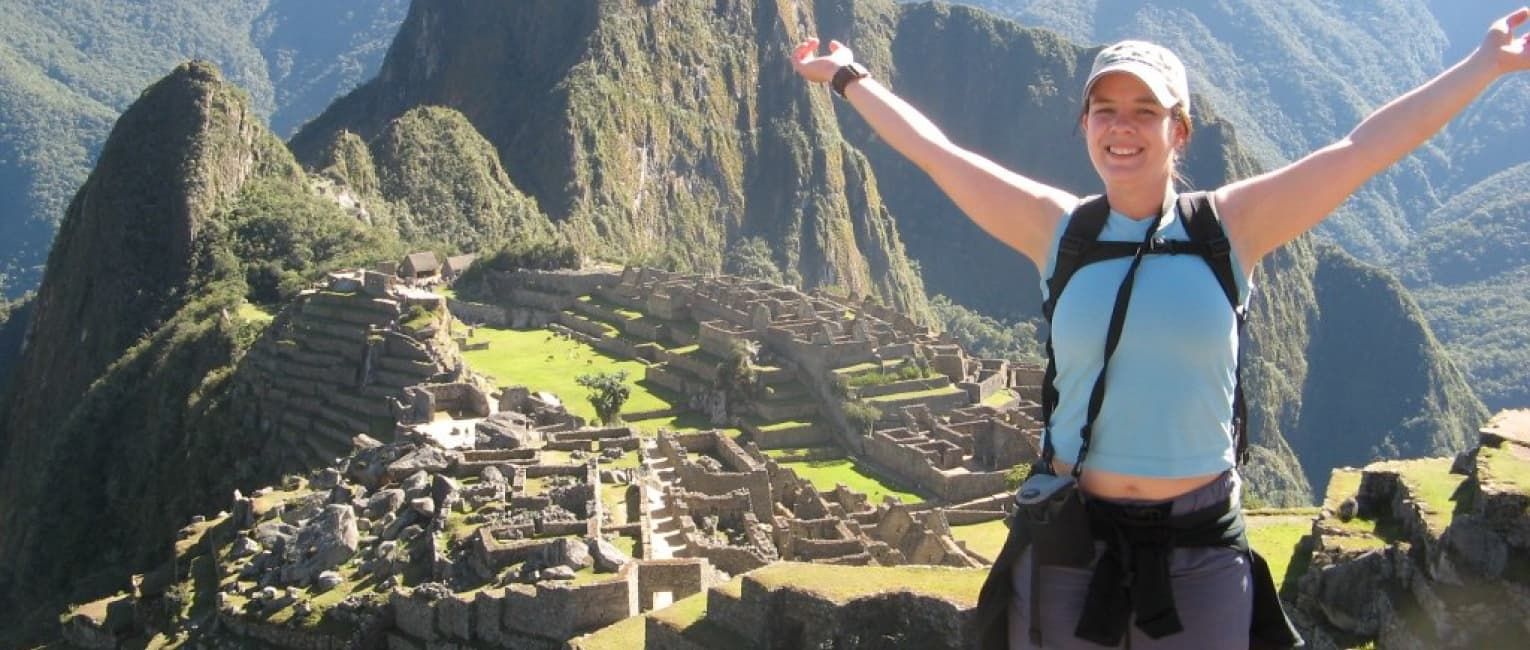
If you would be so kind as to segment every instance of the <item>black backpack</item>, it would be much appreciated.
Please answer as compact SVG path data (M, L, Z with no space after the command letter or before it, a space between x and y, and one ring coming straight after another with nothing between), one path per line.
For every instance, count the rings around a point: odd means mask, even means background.
M1205 260L1222 288L1236 317L1240 340L1247 312L1240 304L1228 240L1206 192L1180 194L1177 202L1182 222L1190 239L1183 241L1154 238L1143 254L1196 255ZM1097 241L1110 212L1106 198L1102 195L1086 200L1075 210L1059 243L1053 274L1048 281L1048 298L1043 304L1043 312L1049 326L1058 300L1073 275L1083 266L1105 260L1135 256L1139 242ZM1237 364L1232 426L1235 438L1237 463L1241 466L1247 459L1247 416L1241 381L1242 346L1240 342ZM1043 425L1048 427L1059 396L1055 387L1056 365L1050 334L1046 345L1047 363L1043 386L1042 405ZM1054 453L1049 436L1044 436L1043 463L1049 463ZM1109 338L1119 338L1119 332L1113 332Z

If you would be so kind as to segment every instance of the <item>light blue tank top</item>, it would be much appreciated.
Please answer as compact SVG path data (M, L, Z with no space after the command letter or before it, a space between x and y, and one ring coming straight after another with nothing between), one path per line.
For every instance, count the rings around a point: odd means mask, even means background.
M1236 466L1231 424L1238 346L1237 321L1224 293L1206 261L1198 255L1146 255L1138 270L1120 341L1108 367L1104 402L1094 425L1084 468L1151 477L1183 477L1216 473ZM1088 264L1075 272L1055 308L1052 329L1059 399L1051 420L1051 435L1057 458L1072 464L1077 458L1089 397L1099 370L1116 293L1132 260L1128 257ZM1112 210L1099 237L1101 241L1141 242L1154 219L1133 220ZM1175 208L1165 215L1159 235L1169 240L1190 240ZM1043 300L1055 265L1059 242L1070 218L1065 216L1054 234L1042 282ZM1249 284L1234 251L1232 262L1241 304L1247 304Z

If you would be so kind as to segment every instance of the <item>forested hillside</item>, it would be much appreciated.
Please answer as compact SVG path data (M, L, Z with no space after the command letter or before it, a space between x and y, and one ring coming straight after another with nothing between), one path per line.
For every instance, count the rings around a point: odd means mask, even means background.
M1151 0L1129 3L1074 2L1061 0L967 0L971 4L1093 44L1128 38L1147 38L1173 47L1187 62L1192 90L1238 127L1239 139L1266 166L1285 162L1343 136L1372 109L1438 73L1476 48L1490 23L1522 5L1519 1L1375 0L1335 3L1317 1L1224 3L1207 0ZM1509 145L1529 135L1530 74L1501 79L1424 148L1366 186L1318 230L1351 253L1394 270L1418 296L1427 318L1489 408L1498 409L1530 404L1530 330L1521 278L1529 274L1530 240L1505 235L1528 228L1525 214L1504 200L1530 182L1530 149ZM1457 265L1462 254L1495 261L1499 270L1485 276L1449 279L1424 268ZM1448 252L1468 230L1479 234L1464 251L1429 261L1429 252ZM1460 219L1487 219L1490 223L1456 226Z
M14 297L37 286L46 255L69 198L88 174L115 118L146 86L189 58L215 61L251 98L252 107L282 135L313 116L339 94L373 74L407 7L406 0L338 0L315 3L294 0L121 2L0 0L7 26L0 33L0 274L10 278L0 284L0 294Z

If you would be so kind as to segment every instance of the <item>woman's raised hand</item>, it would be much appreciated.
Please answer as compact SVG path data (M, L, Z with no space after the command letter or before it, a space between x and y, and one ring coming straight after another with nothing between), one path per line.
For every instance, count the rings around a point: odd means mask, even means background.
M828 47L830 53L826 56L818 56L819 39L815 37L803 41L794 48L791 58L794 69L807 80L814 83L828 83L840 68L853 62L854 58L852 51L837 41L831 40Z
M1489 30L1476 54L1489 58L1500 74L1516 71L1530 69L1530 34L1516 36L1514 31L1530 20L1530 8L1522 8L1495 22Z

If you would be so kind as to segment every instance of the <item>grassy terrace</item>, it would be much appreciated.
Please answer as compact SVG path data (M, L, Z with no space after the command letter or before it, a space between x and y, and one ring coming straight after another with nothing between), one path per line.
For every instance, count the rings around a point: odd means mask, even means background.
M676 631L689 640L704 647L733 647L738 645L737 639L711 622L705 620L707 593L703 592L686 597L665 608L639 616L631 617L585 636L571 640L570 647L576 650L624 650L646 647L646 622L650 617L660 624ZM714 588L730 592L736 596L740 590L741 578L735 578L729 582Z
M1298 574L1305 570L1305 557L1293 563L1293 554L1301 538L1311 533L1313 519L1318 513L1317 508L1272 515L1249 515L1246 520L1249 543L1269 564L1276 585L1281 586L1294 565Z
M591 323L597 326L602 331L601 338L613 338L619 336L620 332L618 328L611 324L601 320L596 320L572 310L563 310L562 313L574 319Z
M772 564L747 574L747 578L755 580L768 589L790 588L815 594L840 604L862 597L891 592L906 592L943 599L964 607L974 606L987 569L962 569L929 566L867 567L782 562Z
M891 370L895 369L906 361L901 358L896 359L889 359L879 363L875 361L866 362L831 370L834 374L846 377L884 369Z
M627 523L627 485L602 484L599 489L602 506L610 513L612 522L615 526Z
M867 495L872 504L880 504L886 495L898 496L906 504L921 503L924 499L916 494L901 490L884 481L853 459L840 458L825 460L799 461L783 461L779 463L782 467L794 470L799 477L809 481L821 492L833 491L837 484L844 484L851 489ZM771 450L778 452L791 450Z
M982 404L986 406L999 407L1014 398L1014 393L1008 389L1003 389L995 392L987 398L983 400Z
M1389 462L1384 466L1396 469L1413 499L1423 507L1425 520L1432 534L1439 535L1452 522L1455 505L1453 495L1465 477L1449 473L1454 458L1446 457Z
M582 637L571 640L570 647L576 650L627 650L646 647L646 616L633 616Z
M579 301L589 303L603 308L616 314L626 320L633 320L643 317L642 313L634 310L628 309L614 303L604 300L592 295L585 295L578 298Z
M699 413L691 412L687 412L673 416L669 416L632 421L627 423L640 428L645 434L656 435L660 428L673 432L692 432L707 431L718 429L736 439L743 433L738 429L714 426L708 421L707 417Z
M1486 484L1515 489L1524 492L1530 491L1530 451L1517 445L1506 444L1499 448L1483 446L1478 451L1478 465L1479 479Z
M965 391L953 385L938 388L866 398L866 402L878 403L892 402L917 398L934 397L965 393Z
M631 393L622 410L636 412L671 408L673 397L666 391L643 380L644 363L616 358L578 341L557 336L546 330L520 330L479 327L474 341L488 340L490 345L489 349L464 352L463 356L474 370L489 376L499 385L525 385L535 391L547 391L559 396L570 412L593 421L595 416L594 409L585 398L587 390L576 383L576 378L583 373L627 371Z
M780 562L762 568L715 588L737 596L741 593L741 580L752 579L768 590L789 589L809 593L841 605L856 599L888 593L903 592L945 600L964 608L973 606L987 570L920 566L886 567L866 567ZM632 617L570 642L574 650L612 650L644 647L646 640L645 619L651 618L703 647L737 647L741 641L706 619L706 593L701 593L682 599L670 607L638 617Z
M1010 530L1002 519L982 523L960 526L952 526L951 530L954 538L967 544L967 548L991 561L996 560Z

